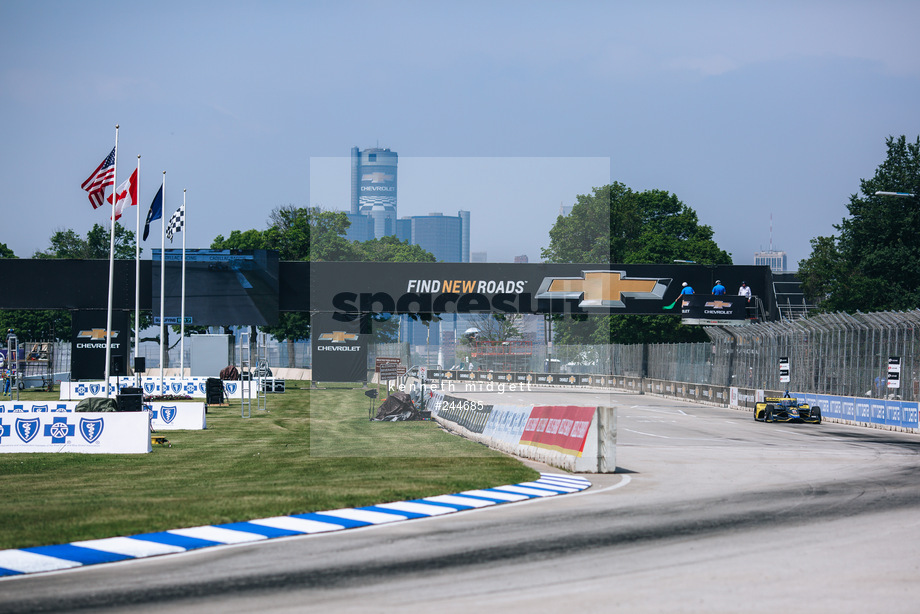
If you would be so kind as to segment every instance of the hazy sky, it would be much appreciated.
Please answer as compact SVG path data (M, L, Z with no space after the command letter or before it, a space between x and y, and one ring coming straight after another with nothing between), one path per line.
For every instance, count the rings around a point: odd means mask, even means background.
M848 198L884 159L887 135L920 135L920 2L612 2L407 2L168 2L0 0L1 240L23 258L46 246L54 230L71 228L81 233L109 218L102 209L94 211L80 185L114 145L115 124L120 124L118 181L128 176L141 154L141 218L167 170L167 218L187 192L188 247L207 247L215 236L235 229L264 228L272 208L290 204L348 210L347 158L351 147L387 147L399 152L399 216L471 210L473 251L487 251L492 262L523 254L537 261L560 205L613 179L636 190L667 189L693 208L737 264L752 264L754 250L769 248L772 213L774 248L788 251L791 264L810 255L809 239L830 234L847 213Z

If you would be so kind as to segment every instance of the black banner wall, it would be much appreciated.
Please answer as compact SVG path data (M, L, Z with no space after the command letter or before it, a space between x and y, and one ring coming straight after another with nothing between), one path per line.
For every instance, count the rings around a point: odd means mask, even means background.
M744 321L747 316L748 301L746 297L727 295L718 296L699 294L687 295L680 300L681 308L680 312L684 321L690 320L704 322L723 323L727 320Z
M103 310L72 311L72 347L71 380L103 380L105 375L106 333L107 313ZM130 333L128 321L128 313L121 311L113 311L110 350L111 360L110 375L127 375L128 360L130 353Z
M361 333L361 323L360 318L350 322L336 321L330 313L316 313L311 318L311 343L313 355L312 381L337 382L367 382L368 336Z
M691 265L556 264L394 263L310 262L310 302L312 310L335 313L337 321L348 321L363 313L418 314L427 313L500 313L681 315L674 306L686 281L700 295L709 295L716 280L720 279L729 287L738 287L743 280L757 292L772 293L769 267L720 265L716 266Z
M504 263L388 263L291 261L278 263L277 306L261 306L258 317L239 316L223 308L226 302L211 292L205 296L218 312L209 319L223 323L255 324L259 317L272 324L280 312L332 312L351 320L358 313L561 313L662 314L681 315L676 303L684 281L694 288L697 295L710 295L717 278L733 293L744 280L761 302L766 320L778 318L772 273L767 266L736 265L664 264L660 265ZM106 309L108 261L0 259L0 277L5 283L5 291L0 294L0 309ZM115 262L114 309L134 311L135 262L128 260ZM153 273L151 260L142 260L140 275L140 309L158 311L158 303L152 300ZM216 268L203 273L215 282L233 273ZM204 289L193 286L187 293L187 297Z

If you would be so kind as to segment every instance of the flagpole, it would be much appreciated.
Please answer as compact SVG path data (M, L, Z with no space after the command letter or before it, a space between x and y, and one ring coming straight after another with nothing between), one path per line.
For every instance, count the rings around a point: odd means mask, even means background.
M139 202L133 203L136 208L136 226L135 241L136 245L135 270L135 310L134 333L134 364L136 368L139 348L139 312L140 290L140 226L139 224L140 206ZM140 195L140 154L137 157L137 186L135 186L135 193Z
M184 355L185 307L186 285L186 245L187 223L185 219L186 210L186 189L183 190L182 218L183 222L182 235L182 279L181 288L180 341L180 381L184 381Z
M160 373L160 395L165 394L164 384L165 354L164 356L165 334L164 316L165 298L165 237L166 221L165 217L161 215L161 243L160 288L160 355L159 359ZM162 193L162 199L161 206L165 212L165 204L166 196L165 191L166 171L163 171L162 183L161 187Z
M104 376L105 397L109 398L109 385L111 354L111 338L113 293L114 275L114 256L115 234L115 208L117 201L117 196L113 190L110 239L109 268L108 295L107 309L106 336L105 367ZM113 166L113 188L117 185L117 155L118 135L119 125L115 126L115 154Z

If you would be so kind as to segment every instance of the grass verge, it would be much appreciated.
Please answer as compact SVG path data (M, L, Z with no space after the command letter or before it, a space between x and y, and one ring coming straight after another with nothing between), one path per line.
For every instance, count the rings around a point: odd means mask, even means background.
M537 473L517 460L440 430L435 422L385 423L367 421L368 400L360 389L307 390L288 387L286 393L268 396L267 411L258 411L254 402L251 418L241 418L239 405L209 409L205 431L162 431L173 447L154 447L153 453L138 455L32 454L0 454L0 512L5 520L0 526L0 549L44 545L348 507L415 498L536 479ZM57 399L56 393L22 392L22 400Z

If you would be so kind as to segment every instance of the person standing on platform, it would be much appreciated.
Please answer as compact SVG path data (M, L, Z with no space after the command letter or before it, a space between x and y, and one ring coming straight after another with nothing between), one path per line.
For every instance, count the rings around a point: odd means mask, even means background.
M740 287L738 291L738 295L747 299L748 302L750 302L752 294L750 287L746 285L746 284L743 280Z
M722 284L720 280L716 280L716 283L712 290L712 294L717 296L726 295L726 288Z

